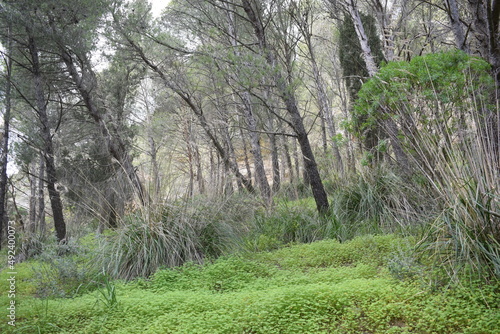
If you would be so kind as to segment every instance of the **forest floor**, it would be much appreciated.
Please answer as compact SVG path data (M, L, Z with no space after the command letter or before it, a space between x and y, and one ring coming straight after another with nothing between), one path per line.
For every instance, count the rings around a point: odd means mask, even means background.
M203 265L189 263L177 268L160 270L150 278L124 282L108 280L95 288L70 298L40 298L35 273L41 273L35 261L18 264L16 269L15 298L9 297L9 275L5 267L1 273L0 298L4 314L11 300L15 301L15 327L8 323L9 318L3 315L0 325L0 333L90 333L127 333L208 333L452 333L500 333L500 296L498 287L471 284L466 287L445 285L433 280L432 270L422 261L417 261L413 252L415 240L408 238L386 235L359 237L345 243L329 240L291 245L269 252L252 252L224 257Z

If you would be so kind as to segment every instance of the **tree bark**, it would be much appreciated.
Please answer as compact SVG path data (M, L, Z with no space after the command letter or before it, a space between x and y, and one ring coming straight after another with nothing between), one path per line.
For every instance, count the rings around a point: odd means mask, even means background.
M365 62L368 73L370 77L374 76L378 72L378 68L375 61L370 47L368 38L365 32L363 24L357 6L354 2L354 0L349 0L345 2L346 8L354 24L354 27L360 43L363 54L363 58Z
M447 13L450 20L451 27L455 38L455 43L457 48L469 54L469 50L466 44L466 40L465 35L462 24L460 21L460 17L458 5L456 0L444 0L447 8Z
M329 136L328 142L331 147L334 159L334 165L339 173L343 175L344 171L342 158L336 140L335 142L336 130L331 104L326 92L326 87L317 62L315 52L312 41L312 30L311 25L308 21L308 11L306 10L303 15L296 15L296 20L301 30L309 55L309 61L311 65L316 91L316 98L319 108L322 121L322 132L324 137L326 137L323 124L326 124Z
M310 184L316 204L319 213L327 213L329 206L327 195L323 185L315 159L303 121L302 117L298 108L292 87L288 81L290 78L286 79L278 72L275 77L275 81L282 100L291 119L291 124L295 133L302 152L305 168ZM271 67L275 68L275 61L276 57L273 52L268 46L265 33L265 26L261 20L261 14L258 7L254 7L249 0L242 0L242 5L248 19L252 26L261 51L265 56L268 63ZM285 64L289 68L292 64Z
M271 198L271 191L266 175L262 154L260 142L260 137L257 131L257 123L253 111L251 100L248 92L244 92L241 97L243 104L243 112L245 116L249 132L251 147L251 152L254 158L255 175L261 194L266 201L269 202Z
M105 116L99 108L95 97L93 93L97 86L95 75L91 69L88 59L83 60L85 63L79 71L75 65L72 55L68 50L61 48L61 56L71 77L77 88L90 115L99 129L103 137L106 146L111 156L117 160L125 172L133 187L136 191L142 204L144 205L149 202L149 198L136 171L124 142L117 131L112 129L113 125L106 123Z
M277 193L281 186L281 176L280 172L279 153L276 134L273 133L274 129L274 121L272 117L270 117L268 122L269 124L269 138L271 150L271 160L272 168L273 182L272 189L273 193Z
M243 131L243 127L241 126L239 126L240 131L240 135L243 147L244 157L245 167L247 171L247 177L250 181L252 178L252 173L249 160L248 154L248 150L246 140Z
M34 38L30 36L28 43L32 64L32 70L37 111L36 111L41 124L41 135L44 147L43 149L46 168L47 180L47 187L49 195L57 238L59 242L64 241L66 236L66 226L63 213L63 207L60 195L56 187L57 179L52 138L47 111L47 106L46 102L41 69L37 47Z
M28 168L29 174L28 178L30 186L29 207L29 218L26 230L30 233L28 234L33 234L36 230L37 205L37 181L35 176L36 174L36 166L35 161L31 161Z
M7 178L8 152L10 131L11 103L11 91L12 85L11 81L12 75L12 62L11 57L13 45L12 46L11 29L10 24L7 28L7 40L5 62L6 79L5 84L5 95L4 99L5 107L3 118L3 132L1 137L0 150L0 226L0 250L2 244L4 227L7 221L6 206L8 176Z
M38 179L38 193L37 197L38 201L37 217L36 218L37 224L39 231L40 236L44 237L46 231L45 216L45 197L44 190L45 168L45 164L44 159L41 153L39 162Z
M245 117L249 132L251 147L251 152L254 158L255 177L262 196L268 204L271 200L271 190L266 175L260 142L260 136L257 130L257 122L253 110L253 106L249 91L244 91L241 93L237 93L243 103L242 111ZM238 57L242 56L237 50L238 45L236 31L236 25L234 19L234 13L227 7L226 14L227 12L228 31L231 45L233 48L233 54Z

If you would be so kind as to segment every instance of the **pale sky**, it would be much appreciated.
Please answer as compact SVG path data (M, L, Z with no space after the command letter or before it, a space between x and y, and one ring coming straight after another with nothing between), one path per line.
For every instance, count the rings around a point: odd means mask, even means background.
M171 0L148 0L152 5L152 12L155 17L159 17L162 11L170 1Z

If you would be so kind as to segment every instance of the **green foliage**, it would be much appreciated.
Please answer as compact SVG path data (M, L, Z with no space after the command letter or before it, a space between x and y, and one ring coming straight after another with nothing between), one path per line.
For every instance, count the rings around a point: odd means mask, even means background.
M372 237L371 236L359 237L345 243L341 243L337 241L329 240L318 241L311 244L302 244L287 248L280 249L271 253L264 253L257 255L259 260L277 264L281 268L288 268L292 269L303 268L309 268L336 267L354 265L361 263L365 264L380 265L384 264L386 260L385 257L395 251L400 245L397 238L392 235Z
M116 288L115 284L111 281L110 277L104 271L101 275L103 283L103 287L98 288L98 290L101 295L98 301L102 303L108 310L112 309L118 305L118 301L116 292Z
M354 25L349 15L345 15L343 22L339 30L339 59L348 88L350 94L353 99L356 98L358 92L361 88L362 83L361 79L365 78L369 76L366 67L366 65L362 57L362 51L360 43L356 33ZM377 31L374 18L369 15L361 14L361 20L369 41L370 46L378 66L384 59L381 44Z
M256 215L254 220L249 223L253 224L250 229L251 233L244 240L244 248L251 251L270 250L278 248L281 245L298 242L310 242L327 238L332 236L330 232L335 221L330 218L320 217L317 212L314 202L311 197L294 201L282 201L277 204L271 212L263 212Z
M494 87L494 82L489 71L490 67L488 63L478 58L470 56L461 51L451 51L415 57L409 62L391 62L382 67L377 75L364 83L358 94L353 115L353 122L362 126L357 128L351 126L351 131L355 131L360 136L365 131L388 117L403 117L395 115L404 114L411 115L414 111L421 114L415 116L425 127L431 122L435 123L449 122L453 112L473 97L479 104L485 103ZM431 112L440 106L439 113ZM458 121L458 119L451 119L451 121Z
M500 246L498 228L500 207L498 203L499 196L494 193L483 193L472 181L466 187L461 187L454 195L455 202L449 204L435 220L430 227L421 245L423 252L430 252L432 257L452 280L462 280L470 275L479 275L486 280L500 280Z
M270 276L273 272L272 268L260 263L239 257L235 256L225 258L220 258L213 263L206 266L196 265L192 263L188 263L181 267L161 270L156 273L152 276L151 288L155 290L164 291L189 290L207 290L220 293L225 292L241 290L251 282L253 282L259 278Z
M481 275L486 280L499 278L500 249L498 227L500 214L498 173L498 134L496 128L498 109L491 103L495 90L495 83L490 74L490 65L485 61L458 51L452 51L416 57L409 62L393 62L384 66L376 76L365 83L359 93L355 108L354 119L364 119L364 124L357 134L361 137L367 130L384 125L389 132L388 119L397 127L397 136L411 163L415 188L422 186L421 191L430 201L435 201L434 216L429 219L430 223L422 250L431 252L438 266L453 280L472 273Z
M66 297L70 297L93 290L97 287L98 283L95 279L97 272L88 257L91 256L87 249L77 244L74 240L70 239L66 245L60 245L54 242L44 249L42 253L36 257L36 261L32 267L32 279L36 288L35 296L43 298Z

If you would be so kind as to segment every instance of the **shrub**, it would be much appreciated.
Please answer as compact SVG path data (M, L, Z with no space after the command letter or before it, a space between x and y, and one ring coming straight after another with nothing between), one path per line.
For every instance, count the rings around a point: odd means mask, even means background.
M443 267L452 280L471 273L482 276L486 280L500 278L500 233L498 227L500 223L500 202L498 170L500 162L498 147L499 116L495 85L490 73L490 65L485 61L458 51L453 51L416 57L409 62L392 62L382 68L378 74L363 85L356 103L354 117L367 120L359 134L375 125L382 126L390 134L390 124L398 130L393 135L399 140L412 168L405 167L411 173L424 177L429 189L423 193L436 202L437 213L433 218L422 249L431 251L438 265Z
M61 245L55 242L47 245L41 254L35 257L35 261L32 266L33 277L31 278L36 288L35 295L42 298L51 297L71 297L95 289L99 283L95 278L98 273L90 259L93 255L86 249L80 245L73 239L69 239L67 244Z

